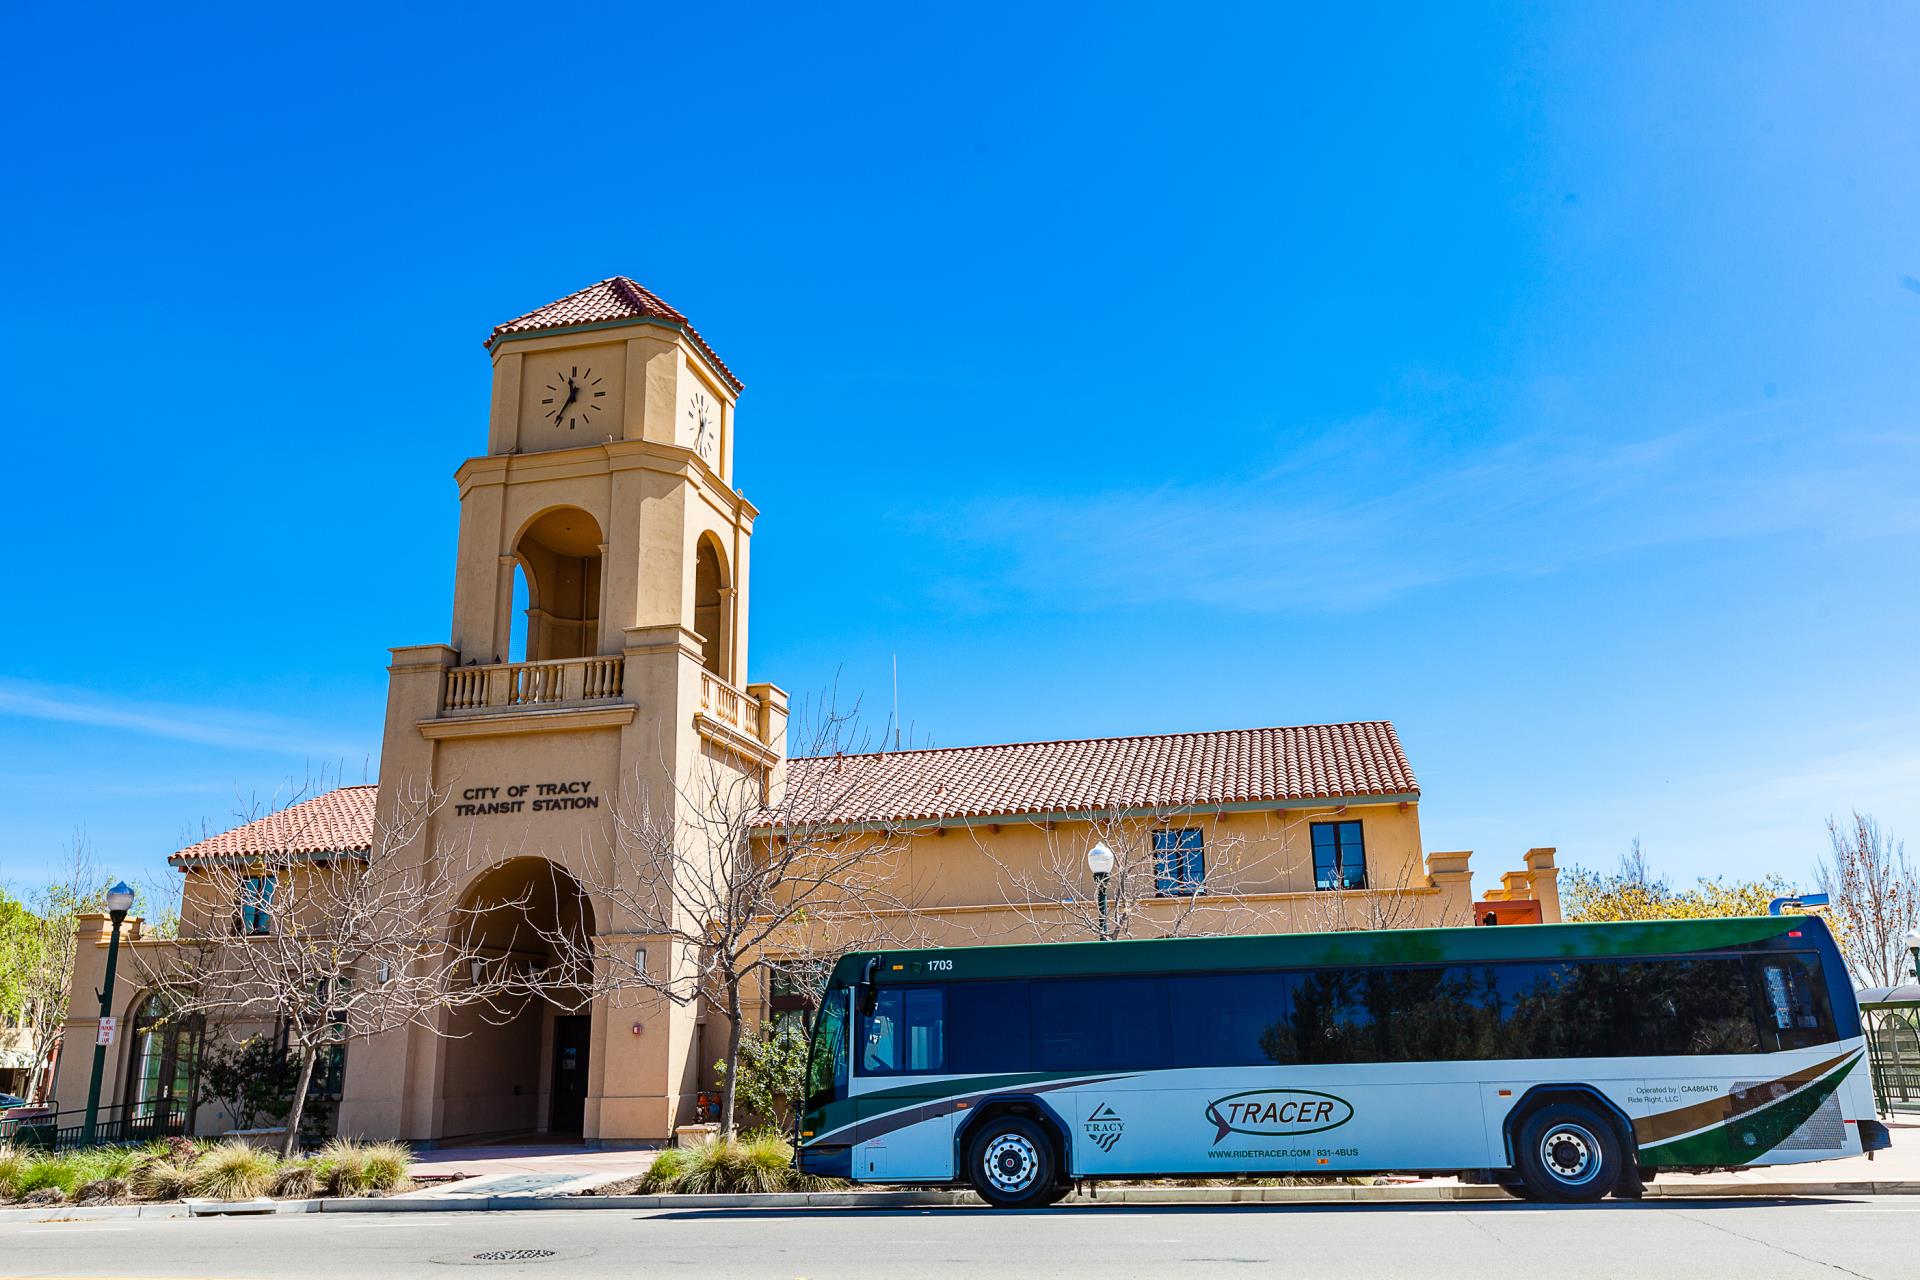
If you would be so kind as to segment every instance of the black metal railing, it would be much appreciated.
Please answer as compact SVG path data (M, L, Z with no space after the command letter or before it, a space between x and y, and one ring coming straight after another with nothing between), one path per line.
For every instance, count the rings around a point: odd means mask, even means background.
M122 1105L100 1107L90 1136L84 1108L65 1111L29 1110L0 1119L0 1143L32 1150L57 1151L96 1145L133 1145L186 1134L189 1107L182 1099Z

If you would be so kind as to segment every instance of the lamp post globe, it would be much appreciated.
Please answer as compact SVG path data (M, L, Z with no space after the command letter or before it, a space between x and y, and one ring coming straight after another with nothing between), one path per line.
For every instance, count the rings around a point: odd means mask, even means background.
M1086 853L1087 865L1095 880L1097 892L1099 937L1104 941L1108 938L1107 882L1115 862L1115 853L1103 842L1096 842Z
M105 896L105 902L111 916L123 919L134 903L134 891L122 880L108 890Z

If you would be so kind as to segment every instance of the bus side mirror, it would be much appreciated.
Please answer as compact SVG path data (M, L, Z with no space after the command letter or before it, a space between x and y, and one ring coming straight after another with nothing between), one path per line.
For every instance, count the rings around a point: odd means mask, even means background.
M865 1017L871 1016L877 1006L877 988L875 980L880 967L880 956L870 956L865 965L861 978L855 988L855 1010L858 1016Z

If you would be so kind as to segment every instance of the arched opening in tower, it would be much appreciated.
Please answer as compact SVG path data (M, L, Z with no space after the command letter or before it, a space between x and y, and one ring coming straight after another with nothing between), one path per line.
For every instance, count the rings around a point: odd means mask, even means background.
M602 532L591 514L571 507L548 511L526 529L515 548L515 556L524 579L526 592L524 657L527 662L592 656L598 649L602 565ZM519 652L523 646L514 643L509 650Z

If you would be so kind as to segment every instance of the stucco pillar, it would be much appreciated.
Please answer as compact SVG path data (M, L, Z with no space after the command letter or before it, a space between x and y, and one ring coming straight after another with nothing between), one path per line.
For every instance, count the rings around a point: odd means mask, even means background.
M721 618L719 642L723 651L718 656L718 666L725 679L737 688L745 674L737 668L736 661L737 647L734 641L736 633L738 593L732 585L724 585L719 589Z
M1542 921L1549 923L1560 922L1562 918L1557 883L1556 849L1552 847L1532 848L1525 854L1524 861L1528 871L1533 896L1541 903Z
M1471 924L1473 907L1470 863L1471 851L1446 851L1426 854L1426 869L1429 882L1440 890L1437 925L1448 926Z

